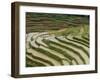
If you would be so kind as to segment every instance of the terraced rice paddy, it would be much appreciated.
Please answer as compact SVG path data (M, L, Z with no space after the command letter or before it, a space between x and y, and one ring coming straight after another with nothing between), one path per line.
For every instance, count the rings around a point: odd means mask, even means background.
M89 25L85 25L87 24L83 25L79 25L75 26L72 25L68 27L64 27L60 29L56 30L51 29L42 31L37 31L28 32L26 35L26 67L30 67L45 66L59 66L64 65L62 66L67 65L76 65L89 64ZM29 31L29 29L27 30Z

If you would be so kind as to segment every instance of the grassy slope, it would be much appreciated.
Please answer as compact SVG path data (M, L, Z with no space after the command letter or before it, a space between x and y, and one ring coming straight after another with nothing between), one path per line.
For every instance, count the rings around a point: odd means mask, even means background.
M35 32L42 32L52 30L58 30L71 27L71 26L76 27L78 26L89 25L89 16L80 15L76 15L62 14L51 14L47 13L49 14L45 13L26 13L26 33Z

